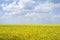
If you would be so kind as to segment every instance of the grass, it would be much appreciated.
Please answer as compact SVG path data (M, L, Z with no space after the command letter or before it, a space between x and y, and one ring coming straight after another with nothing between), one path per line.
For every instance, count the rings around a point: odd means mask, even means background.
M0 24L0 40L60 40L60 25L58 24Z

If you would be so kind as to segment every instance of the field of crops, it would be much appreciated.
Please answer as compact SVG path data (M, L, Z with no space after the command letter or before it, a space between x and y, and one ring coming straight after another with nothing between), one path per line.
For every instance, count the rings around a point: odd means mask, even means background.
M60 40L60 25L58 24L0 24L0 40Z

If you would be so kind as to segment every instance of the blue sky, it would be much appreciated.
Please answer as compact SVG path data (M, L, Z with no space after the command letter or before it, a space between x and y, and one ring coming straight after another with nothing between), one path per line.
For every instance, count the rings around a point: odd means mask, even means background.
M28 24L32 23L37 24L46 24L47 23L52 24L56 24L60 23L60 0L0 0L0 24L21 24L21 23L23 24L27 23Z

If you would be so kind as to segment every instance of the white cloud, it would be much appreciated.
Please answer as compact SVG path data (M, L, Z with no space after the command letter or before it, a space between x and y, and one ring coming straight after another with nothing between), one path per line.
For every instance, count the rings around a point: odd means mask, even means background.
M21 14L21 12L20 11L23 11L24 9L23 9L25 6L27 2L32 2L32 0L19 0L18 4L16 4L16 0L8 5L5 5L3 4L1 5L4 11L6 11L6 12L10 12L10 13L8 13L9 15L17 14L20 13ZM12 13L10 14L10 13Z
M3 5L3 10L10 11L16 9L22 9L24 7L22 6L24 5L20 4L17 5L15 1L14 2L9 4L10 5L4 6Z
M60 19L60 14L58 15L54 15L53 18L56 19Z
M49 12L53 10L54 6L54 4L46 2L44 3L39 3L38 7L37 5L34 10L38 10L37 11L39 10L43 12Z

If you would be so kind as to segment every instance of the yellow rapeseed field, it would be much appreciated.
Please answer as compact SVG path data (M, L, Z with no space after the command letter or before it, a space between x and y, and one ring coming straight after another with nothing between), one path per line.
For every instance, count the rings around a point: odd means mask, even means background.
M0 24L0 40L60 40L60 24Z

